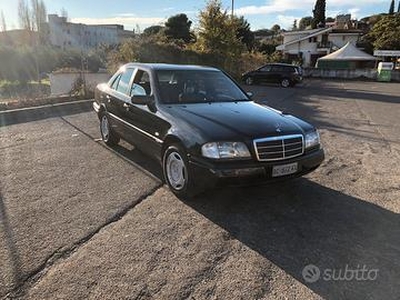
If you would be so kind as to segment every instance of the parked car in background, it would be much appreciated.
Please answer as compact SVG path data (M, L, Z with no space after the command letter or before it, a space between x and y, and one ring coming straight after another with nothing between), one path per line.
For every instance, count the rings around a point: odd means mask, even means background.
M292 178L306 174L316 169L324 159L324 152L320 145L318 132L312 125L291 115L284 114L267 106L255 103L229 75L217 69L206 67L163 64L147 64L131 63L122 67L108 82L97 86L93 106L100 120L100 130L103 141L109 145L116 144L122 138L133 144L144 152L158 159L162 166L165 182L176 195L184 197L191 196L204 189L221 181L236 182L236 181L265 182L269 180Z
M277 63L270 63L272 64L267 64L255 70L250 71L242 75L242 80L248 85L266 83L279 83L281 86L286 88L295 86L298 83L302 82L303 78L303 72L301 67L299 66L289 64Z

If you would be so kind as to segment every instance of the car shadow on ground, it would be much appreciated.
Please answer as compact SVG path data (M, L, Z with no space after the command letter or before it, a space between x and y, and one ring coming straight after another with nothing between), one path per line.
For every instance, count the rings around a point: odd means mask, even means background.
M228 188L210 192L200 197L195 201L187 202L191 207L225 230L236 239L257 252L315 292L326 299L398 299L400 288L398 284L400 280L400 258L398 254L400 249L400 219L399 215L367 202L323 186L304 178L260 187L236 188Z
M400 216L373 204L321 185L306 178L301 178L290 181L251 187L225 187L208 191L185 203L208 219L228 232L231 236L257 252L319 295L327 299L398 299L400 288L397 284L400 280L400 258L398 254L400 250ZM162 172L159 163L136 149L131 149L121 146L116 146L112 149L162 180Z

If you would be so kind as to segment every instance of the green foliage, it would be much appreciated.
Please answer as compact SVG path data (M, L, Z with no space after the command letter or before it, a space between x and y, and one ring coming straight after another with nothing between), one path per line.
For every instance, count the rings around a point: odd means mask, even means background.
M292 30L294 31L298 30L297 21L297 19L295 19L292 26Z
M250 29L250 24L242 17L233 17L224 10L220 0L210 0L200 13L197 31L198 35L195 43L186 43L178 33L170 30L180 24L180 32L184 26L186 34L190 32L190 23L185 15L177 15L169 18L166 24L165 31L161 28L149 28L139 37L127 40L116 49L109 52L107 68L113 73L123 64L136 61L145 62L153 62L207 65L217 67L225 70L235 77L239 77L243 71L250 69L246 67L254 63L258 65L264 63L267 59L264 54L253 50L255 44L254 35ZM274 45L272 52L276 49Z
M317 0L313 11L313 19L312 24L311 24L313 29L317 28L320 25L318 24L322 24L325 25L325 21L326 19L325 15L326 9L326 0Z
M0 46L0 80L18 81L25 83L31 80L38 80L39 74L46 73L65 68L72 69L81 69L83 64L85 70L96 72L101 67L105 67L106 50L94 50L88 53L83 54L79 51L75 50L69 50L65 51L54 47L43 45L44 46L30 47L21 46L17 47Z
M146 36L150 36L155 35L162 33L165 28L165 27L159 25L155 25L144 29L142 35Z
M400 32L400 17L396 15L388 15L386 16L382 16L378 22L374 26L368 35L368 38L372 43L375 49L388 50L400 50L400 38L399 40Z
M304 17L300 19L299 24L298 26L300 30L304 30L311 26L313 21L313 18L310 16L306 16L308 17Z
M238 24L237 19L231 18L227 11L222 9L221 1L217 0L210 0L204 10L200 12L199 18L198 39L195 45L195 49L198 51L215 56L216 60L216 65L223 68L229 72L234 73L238 72L237 60L245 50L245 46L237 36L238 28Z
M239 17L234 17L234 22L236 22L235 26L237 27L236 33L236 37L244 44L245 44L248 50L249 51L253 50L254 46L255 38L254 34L251 30L250 25L247 21L243 16Z
M188 18L186 14L177 14L177 15L170 17L165 24L165 35L170 39L177 40L181 40L185 42L186 43L193 42L195 38L190 29L192 23Z
M271 31L275 34L279 34L281 30L281 29L280 25L276 24L271 27Z

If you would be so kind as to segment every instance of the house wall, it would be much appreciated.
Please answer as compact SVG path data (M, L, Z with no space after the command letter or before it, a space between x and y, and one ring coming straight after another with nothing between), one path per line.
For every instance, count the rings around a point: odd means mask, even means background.
M125 37L133 35L133 32L124 30L122 25L90 25L67 22L66 18L55 15L49 15L48 29L48 35L50 43L55 46L59 47L63 49L73 48L85 50L95 47L102 43L109 44L117 44Z
M356 44L359 40L359 35L355 35L337 34L331 34L328 36L328 40L333 43L336 47L341 48L347 44L349 42L353 42L351 43Z
M71 72L67 73L54 73L50 74L49 79L50 77L50 82L51 96L68 95L71 91L75 82L82 75L78 72ZM87 86L94 89L97 84L109 81L110 75L105 72L103 73L85 73L84 76Z
M325 50L319 51L317 48L318 43L314 42L310 43L309 40L305 40L298 43L290 45L285 47L285 53L292 54L299 54L299 52L302 52L303 66L307 67L311 66L312 56L313 55L323 56L329 53Z
M314 67L317 58L324 56L346 45L349 41L353 43L358 42L359 38L359 33L336 33L328 32L324 31L312 38L312 40L308 39L303 40L297 43L289 45L285 45L286 44L292 41L301 39L308 36L314 32L304 31L302 32L291 32L284 35L284 54L299 55L297 54L302 53L303 67ZM328 41L331 45L327 45L327 48L318 47L322 41L322 37L324 34L328 34Z

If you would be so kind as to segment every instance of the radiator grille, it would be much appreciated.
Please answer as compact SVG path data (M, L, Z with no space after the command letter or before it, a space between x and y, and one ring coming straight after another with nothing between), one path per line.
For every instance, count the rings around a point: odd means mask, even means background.
M303 135L288 135L284 136L266 138L254 140L254 145L256 154L259 161L269 161L282 160L302 155L304 151Z

